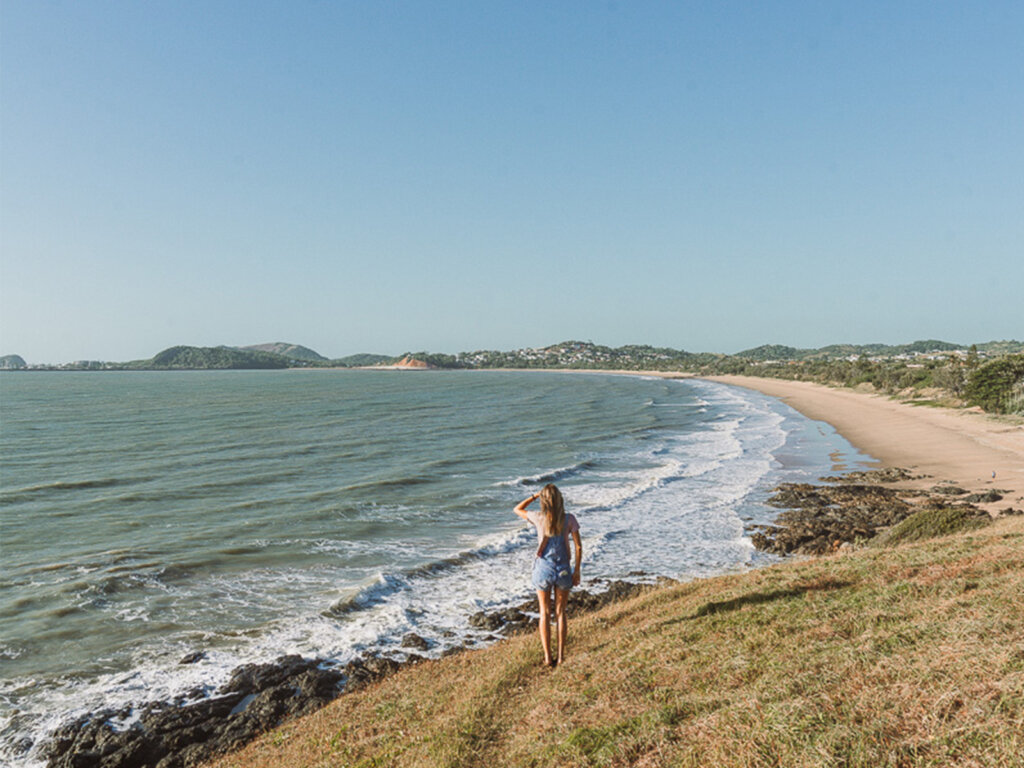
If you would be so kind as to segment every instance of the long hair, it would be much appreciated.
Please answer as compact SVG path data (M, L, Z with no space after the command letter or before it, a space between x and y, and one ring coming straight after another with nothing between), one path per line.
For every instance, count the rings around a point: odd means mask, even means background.
M541 510L543 517L544 535L549 537L562 535L565 521L564 501L559 489L553 484L547 484L540 493Z

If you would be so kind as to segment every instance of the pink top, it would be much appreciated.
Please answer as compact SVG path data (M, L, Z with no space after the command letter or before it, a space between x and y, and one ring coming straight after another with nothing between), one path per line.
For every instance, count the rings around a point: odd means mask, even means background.
M579 532L579 527L578 522L573 514L567 513L565 517L565 523L563 527L563 535L566 545L566 551L569 552L570 537L573 532ZM527 520L534 525L538 535L538 542L542 542L544 538L541 526L541 513L537 510L527 510Z

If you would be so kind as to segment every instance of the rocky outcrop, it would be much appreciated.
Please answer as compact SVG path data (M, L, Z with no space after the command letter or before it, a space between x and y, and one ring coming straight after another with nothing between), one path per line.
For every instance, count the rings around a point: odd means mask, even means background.
M752 526L749 530L752 543L757 549L781 555L792 554L822 555L875 537L881 530L890 528L923 509L956 508L971 516L985 516L972 503L991 503L1002 499L1000 492L993 490L975 494L948 482L936 484L927 491L899 490L866 483L850 483L849 479L888 482L919 478L899 468L852 473L840 478L821 478L826 481L841 481L835 485L784 484L777 487L768 504L785 508L771 525Z
M188 703L180 701L151 703L143 707L131 727L116 731L111 721L128 719L133 713L129 710L109 710L97 712L62 727L54 733L46 752L49 768L145 768L188 768L216 754L239 748L260 733L288 718L313 711L339 695L344 675L321 660L284 656L271 663L243 665L234 670L229 681L212 696ZM202 695L202 691L193 691L193 697Z
M841 476L832 476L819 478L822 482L837 483L891 483L908 480L914 480L926 477L925 475L914 475L905 469L896 467L850 472Z
M818 486L806 484L784 484L775 489L777 493L767 501L770 505L788 508L778 515L773 525L753 527L750 540L757 549L778 554L823 554L834 551L845 542L853 542L873 537L880 528L896 524L911 513L913 507L899 498L894 490L875 485L847 484L836 486Z

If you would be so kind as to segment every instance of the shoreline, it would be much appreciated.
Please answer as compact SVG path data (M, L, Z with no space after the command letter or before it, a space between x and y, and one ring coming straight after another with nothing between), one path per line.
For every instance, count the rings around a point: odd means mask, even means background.
M914 406L881 396L833 388L813 383L739 376L713 376L704 380L751 389L780 400L811 419L827 422L852 444L887 467L902 467L931 477L900 481L896 487L920 489L941 481L950 481L979 492L997 488L1006 491L1002 505L1024 503L1024 426L1002 422L976 411ZM982 507L994 512L995 503Z

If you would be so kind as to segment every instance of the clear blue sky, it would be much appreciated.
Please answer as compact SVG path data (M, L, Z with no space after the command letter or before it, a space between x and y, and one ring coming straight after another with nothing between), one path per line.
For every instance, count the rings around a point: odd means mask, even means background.
M700 3L492 2L59 2L3 0L0 20L0 354L19 353L30 362L143 359L168 346L295 341L331 357L365 351L508 349L580 338L606 344L647 343L701 351L733 352L763 343L901 342L927 337L966 342L1024 336L1024 4L1017 2Z

